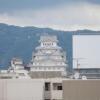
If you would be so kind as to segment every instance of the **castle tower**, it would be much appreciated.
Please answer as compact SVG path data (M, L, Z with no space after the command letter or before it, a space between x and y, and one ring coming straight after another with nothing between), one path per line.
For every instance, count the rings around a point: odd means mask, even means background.
M58 46L58 41L56 36L44 35L46 36L41 36L39 41L40 45L37 47L36 48L36 52L33 52L31 64L30 63L31 69L31 75L34 79L35 77L38 78L43 78L62 77L66 75L66 70L68 66L67 64L65 52L63 52L62 48Z

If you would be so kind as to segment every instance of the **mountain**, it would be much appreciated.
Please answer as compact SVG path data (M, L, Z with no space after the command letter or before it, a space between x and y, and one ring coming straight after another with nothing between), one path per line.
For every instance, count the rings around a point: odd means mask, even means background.
M10 25L5 24L1 23L0 24L0 66L1 70L3 67L3 69L8 68L8 67L10 64L10 60L14 57L21 57L24 61L25 65L26 64L31 60L32 53L35 49L35 48L38 44L39 46L38 41L41 35L44 35L46 33L50 34L57 35L59 41L59 45L67 52L68 63L71 69L72 65L72 36L75 35L94 35L92 34L96 35L100 34L100 31L83 30L73 31L65 31L55 30L48 28L40 28L31 26L29 27L22 27Z

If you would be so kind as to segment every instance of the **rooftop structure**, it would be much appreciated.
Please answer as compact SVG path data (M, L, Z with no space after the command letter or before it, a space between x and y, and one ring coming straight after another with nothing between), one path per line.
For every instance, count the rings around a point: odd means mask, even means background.
M88 80L89 79L100 79L100 68L77 68L79 69L74 69L74 72L78 72L82 78L83 75L84 76L86 76Z

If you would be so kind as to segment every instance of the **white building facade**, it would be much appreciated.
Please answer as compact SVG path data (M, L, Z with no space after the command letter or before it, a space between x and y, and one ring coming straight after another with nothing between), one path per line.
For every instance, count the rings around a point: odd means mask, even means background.
M30 79L0 79L0 100L44 100L44 88L43 90L44 85L44 81L42 80L38 80L32 79L34 80Z
M28 71L24 69L24 65L22 59L18 58L13 58L11 61L11 65L8 70L0 70L0 79L13 79L11 78L18 79L30 79L31 78L28 74L29 72Z
M61 47L58 46L58 41L56 36L51 36L49 35L45 36L41 36L39 41L40 45L41 46L36 47L36 52L33 52L31 64L30 63L31 68L31 72L36 72L34 73L39 72L43 73L41 72L47 72L45 73L50 72L56 72L57 74L60 73L62 73L58 75L65 76L66 74L66 70L68 66L66 60L66 55L64 51L63 51Z

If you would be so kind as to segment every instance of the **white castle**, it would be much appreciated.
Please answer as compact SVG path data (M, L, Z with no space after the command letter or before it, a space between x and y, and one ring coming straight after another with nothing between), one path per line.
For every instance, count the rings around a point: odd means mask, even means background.
M1 70L0 73L0 77L3 78L20 78L18 79L23 78L54 78L63 77L67 76L67 72L69 72L67 70L68 66L66 58L66 54L62 49L62 48L58 46L58 40L56 36L52 35L44 35L46 36L41 36L39 41L40 45L37 47L36 48L35 52L33 52L32 57L32 59L28 66L29 68L30 66L30 70L25 70L24 68L23 61L19 58L13 58L11 61L11 65L8 70Z
M68 67L66 58L66 54L62 49L62 48L58 46L58 40L56 36L52 35L44 35L46 36L41 36L39 41L40 45L37 47L36 48L36 52L33 52L32 57L31 64L30 62L31 72L35 73L34 75L33 73L34 78L36 75L37 74L39 75L36 77L43 77L41 76L46 77L44 76L49 77L53 77L66 76L67 72L66 74L67 70L66 72L67 67ZM35 72L39 72L37 73Z

